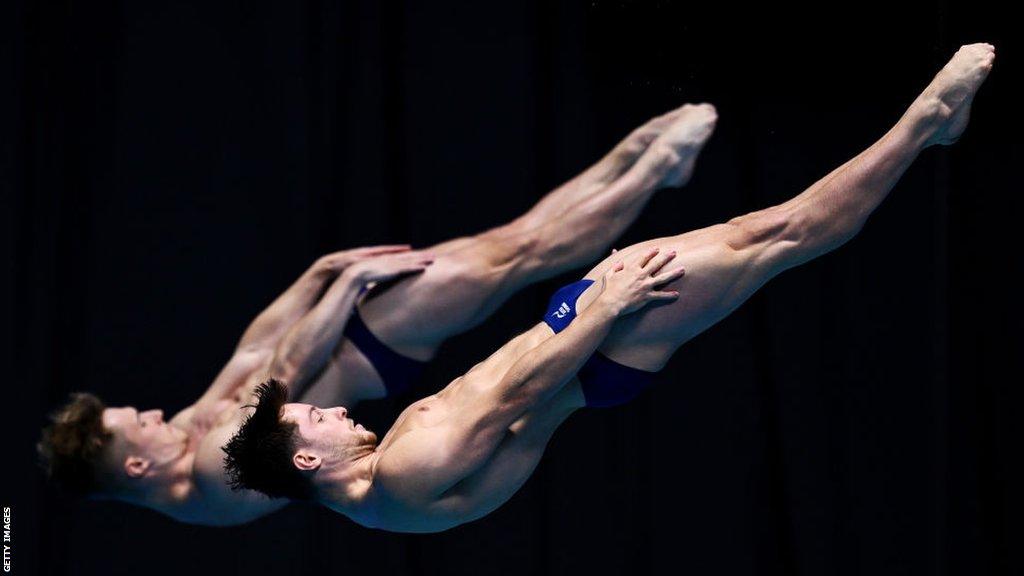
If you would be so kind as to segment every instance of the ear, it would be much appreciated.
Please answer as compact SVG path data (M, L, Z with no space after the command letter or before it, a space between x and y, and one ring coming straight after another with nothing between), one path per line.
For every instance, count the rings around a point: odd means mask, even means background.
M142 476L147 472L151 465L151 460L135 456L130 456L125 460L124 467L125 471L131 478L138 478Z
M316 470L320 467L322 462L320 457L317 455L303 450L296 453L293 457L293 463L299 470L308 471Z

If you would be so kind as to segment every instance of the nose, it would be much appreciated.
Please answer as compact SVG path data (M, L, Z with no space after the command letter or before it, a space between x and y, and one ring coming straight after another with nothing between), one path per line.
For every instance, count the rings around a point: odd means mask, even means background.
M339 407L336 411L337 415L339 419L344 419L347 415L347 409L343 407Z

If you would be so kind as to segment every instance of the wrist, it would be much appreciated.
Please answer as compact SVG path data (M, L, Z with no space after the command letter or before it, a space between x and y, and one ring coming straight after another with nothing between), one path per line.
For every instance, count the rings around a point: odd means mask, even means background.
M614 319L622 315L624 308L617 299L609 297L603 293L591 303L591 308L594 308L595 313Z
M353 258L337 254L330 254L318 258L310 268L311 275L319 279L335 277L353 264L356 260Z
M340 271L324 258L320 258L299 278L299 284L303 286L306 290L314 290L319 291L326 284L338 275Z

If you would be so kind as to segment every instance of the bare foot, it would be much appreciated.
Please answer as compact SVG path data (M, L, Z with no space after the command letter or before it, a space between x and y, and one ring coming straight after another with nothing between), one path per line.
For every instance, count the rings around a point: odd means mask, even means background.
M593 182L609 183L625 173L647 149L673 122L682 112L685 106L681 106L664 114L653 118L634 130L614 147L606 156L584 173L583 177L587 180Z
M968 123L972 101L977 91L991 70L995 56L995 47L984 42L962 46L911 106L907 115L914 115L924 123L930 133L925 145L939 144L946 145L954 143L963 133Z
M678 187L686 184L692 175L697 157L707 140L713 132L717 121L717 113L714 106L707 103L696 105L688 104L682 107L672 123L650 146L650 152L665 157L668 161L667 171L661 182L662 187Z

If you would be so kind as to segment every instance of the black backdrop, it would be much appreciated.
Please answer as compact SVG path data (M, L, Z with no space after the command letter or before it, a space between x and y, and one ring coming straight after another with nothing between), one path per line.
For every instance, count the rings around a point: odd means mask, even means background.
M14 573L75 574L499 574L503 573L898 574L1021 574L1019 424L1022 323L1019 242L1021 232L1019 48L1010 16L982 3L822 4L812 8L657 2L516 3L306 2L64 2L6 5L3 167L3 505L12 507ZM33 444L45 414L74 389L95 390L111 402L178 410L202 393L249 320L321 252L363 244L406 241L423 245L494 226L526 209L546 191L584 168L642 120L689 100L716 103L721 120L688 188L660 193L619 244L700 227L788 198L880 136L961 42L995 43L996 67L977 99L971 128L955 148L926 151L853 243L772 282L739 311L679 351L658 388L625 408L579 413L559 431L534 477L507 505L480 521L437 535L410 536L371 531L323 510L297 506L244 527L226 530L178 525L151 512L117 504L66 501L47 488L34 468ZM520 292L483 327L449 342L416 395L436 389L535 319L550 290L568 276ZM356 416L383 430L412 395L358 408Z

